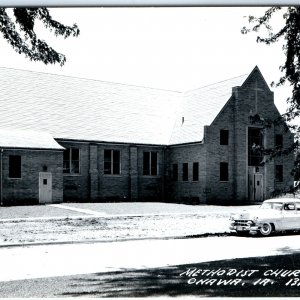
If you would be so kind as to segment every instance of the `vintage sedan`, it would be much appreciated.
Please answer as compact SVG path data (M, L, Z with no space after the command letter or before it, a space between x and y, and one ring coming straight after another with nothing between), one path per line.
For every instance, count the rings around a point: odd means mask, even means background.
M290 198L277 198L273 199L265 200L259 208L249 212L245 211L241 213L231 216L230 221L230 230L235 231L238 235L253 234L259 233L264 236L268 236L273 232L281 231L294 230L300 230L300 199Z

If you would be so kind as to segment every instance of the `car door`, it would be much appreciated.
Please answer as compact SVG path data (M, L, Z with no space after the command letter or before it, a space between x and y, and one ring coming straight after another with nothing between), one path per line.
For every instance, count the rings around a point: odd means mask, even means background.
M300 202L295 202L296 209L297 219L297 228L300 229Z
M283 205L282 215L283 215L282 221L283 229L288 230L296 229L299 228L300 222L298 222L299 215L297 213L296 207L294 202L288 202Z

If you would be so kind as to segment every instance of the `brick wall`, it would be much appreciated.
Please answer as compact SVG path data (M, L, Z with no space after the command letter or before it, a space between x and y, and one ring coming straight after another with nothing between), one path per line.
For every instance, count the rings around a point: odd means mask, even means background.
M80 151L80 174L71 174L63 173L63 197L64 201L82 201L87 202L90 197L90 184L89 177L90 179L89 173L90 161L89 163L90 155L89 143L71 142L65 142L59 140L58 142L65 148L78 148Z
M98 145L98 163L99 185L99 196L102 201L128 201L130 196L129 187L129 150L130 150L128 145L116 145L112 144L110 145ZM104 149L111 150L120 150L121 166L121 175L108 175L104 174Z
M135 145L110 143L102 144L83 142L70 142L59 140L59 143L66 148L80 148L80 174L64 174L64 201L81 201L79 202L96 201L153 201L162 200L163 185L162 180L164 171L163 154L163 147L159 146L147 147ZM120 174L104 174L104 150L120 150L121 170ZM143 176L143 151L153 151L158 153L158 176Z
M242 203L248 200L248 173L251 169L248 168L248 127L262 127L261 124L251 123L249 116L257 114L264 119L269 119L273 120L279 116L278 110L275 108L273 94L269 89L257 68L248 78L242 87L233 88L233 94L227 104L211 125L207 127L205 138L205 144L207 148L207 186L211 188L211 193L207 195L207 203ZM270 198L272 191L276 188L274 166L275 162L272 161L259 168L259 172L263 174L264 178L264 198ZM275 133L279 131L283 133L285 146L292 141L292 135L281 128L272 126L263 130L264 134L264 147L269 148L274 147ZM279 158L284 166L284 182L279 185L284 186L289 186L292 182L292 178L288 174L292 167L293 163L293 155L289 155L291 156ZM220 182L219 177L219 165L222 160L229 163L229 182ZM219 142L220 129L229 129L229 146L221 146Z
M199 204L204 203L233 204L244 203L249 200L248 175L256 170L248 166L248 127L258 127L262 128L261 124L252 124L250 117L257 114L264 119L275 119L279 114L274 104L274 98L258 69L254 69L242 87L233 87L232 94L227 103L209 126L205 126L204 143L164 147L164 146L137 145L110 143L94 143L75 141L57 140L64 148L78 148L80 152L80 172L76 174L63 174L63 151L7 150L3 151L3 199L6 204L39 203L39 172L44 172L44 166L47 166L47 172L52 172L53 186L53 202L70 201L170 201ZM277 157L258 169L263 176L263 195L265 199L271 197L275 191L287 191L293 182L293 177L289 174L293 167L294 158L292 154L288 156ZM263 129L264 145L268 149L274 147L275 135L279 133L283 135L283 147L287 148L293 141L293 135L280 126L273 126ZM104 150L119 150L121 163L120 174L104 174ZM8 179L8 156L13 154L22 156L22 179ZM157 175L143 175L143 158L144 152L157 152ZM228 162L228 181L220 181L220 162ZM220 132L223 129L230 131L228 145L220 145ZM275 165L283 165L283 182L275 181ZM193 163L198 163L199 173L199 179L193 182ZM172 170L173 164L178 164L178 181L172 180ZM188 164L188 180L183 180L183 162Z
M137 148L137 156L138 178L138 190L139 200L144 201L164 201L163 196L163 179L165 171L164 154L164 148L159 146L155 147L156 146L141 146ZM157 152L158 165L157 167L158 175L154 176L143 175L143 154L145 151L150 152L150 151Z
M2 183L3 189L2 193L4 206L5 205L35 204L39 203L39 173L47 171L52 173L52 202L58 203L63 201L63 192L62 161L62 151L38 150L4 150L3 152L2 177ZM9 178L9 155L21 155L21 178Z
M169 147L168 154L168 178L167 182L169 201L173 201L183 203L189 203L198 204L206 202L207 189L206 188L206 157L205 146L201 144L174 146ZM193 162L199 163L199 177L198 181L193 181ZM173 164L178 164L178 180L174 181L172 178L172 168ZM183 181L183 163L188 163L188 181Z
M74 201L173 201L187 203L235 204L249 202L248 175L255 169L248 167L248 127L263 127L258 124L252 124L250 117L256 114L265 119L275 119L279 114L274 104L273 94L269 89L258 69L255 69L248 78L242 87L233 87L232 95L210 126L205 126L204 144L194 144L165 147L161 146L149 146L122 144L72 143L64 141L59 142L65 147L80 147L80 157L81 169L79 175L70 175L64 174L64 199ZM292 178L289 173L293 165L293 156L277 158L258 169L263 176L263 198L269 198L276 189L285 190L292 182ZM121 173L117 175L104 175L104 149L119 150L121 155ZM274 147L275 134L279 132L283 134L285 147L292 142L293 137L290 133L286 133L281 127L264 128L264 147ZM154 176L143 175L143 154L145 152L157 152L158 162L158 174ZM283 164L284 181L279 183L275 181L275 164ZM220 181L220 162L228 162L228 181ZM220 132L223 128L229 131L228 145L220 145ZM193 162L199 163L199 177L198 181L193 181ZM178 164L178 181L172 181L172 164ZM188 180L184 181L182 177L183 163L188 163Z
M233 98L231 98L216 118L211 126L207 126L204 139L204 144L207 152L206 159L206 178L207 192L206 203L222 203L226 204L236 197L235 182L240 179L236 177L235 157L236 151L234 111ZM221 182L220 179L220 162L224 162L228 163L228 168L229 180ZM220 130L229 130L228 145L220 145Z

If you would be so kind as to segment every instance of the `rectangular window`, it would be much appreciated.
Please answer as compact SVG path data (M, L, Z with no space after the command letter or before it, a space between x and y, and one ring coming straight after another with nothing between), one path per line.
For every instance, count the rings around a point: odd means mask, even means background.
M283 182L283 165L276 165L275 168L275 181L278 182Z
M149 152L147 151L143 153L143 175L153 176L157 176L158 172L158 156L157 152Z
M188 181L188 163L183 163L182 166L182 180L184 181Z
M228 181L229 178L228 173L228 163L226 162L220 162L220 181Z
M251 166L260 166L263 160L263 138L262 129L258 128L248 128L248 165Z
M80 170L80 150L77 148L67 148L63 153L63 173L75 174L79 174Z
M104 150L104 174L115 175L119 175L120 173L121 168L120 167L121 163L120 156L120 151L118 150L106 150L108 149Z
M220 132L220 145L228 145L229 137L229 130L227 130L221 129Z
M178 164L173 164L172 177L173 181L178 181Z
M151 173L152 176L156 176L157 174L157 152L149 152L151 153L150 157Z
M193 165L193 181L198 181L199 179L199 164L198 162L194 162Z
M275 147L278 148L282 148L283 146L283 135L281 134L276 134L275 137Z
M21 178L21 156L17 155L10 155L9 158L9 178Z

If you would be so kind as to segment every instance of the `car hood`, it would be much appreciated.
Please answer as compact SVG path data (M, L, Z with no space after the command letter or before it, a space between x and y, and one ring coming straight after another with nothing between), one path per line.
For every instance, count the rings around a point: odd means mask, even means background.
M258 209L250 212L246 211L236 214L232 217L235 219L244 220L251 220L255 218L256 217L260 219L263 218L277 218L281 216L281 211L272 209Z

